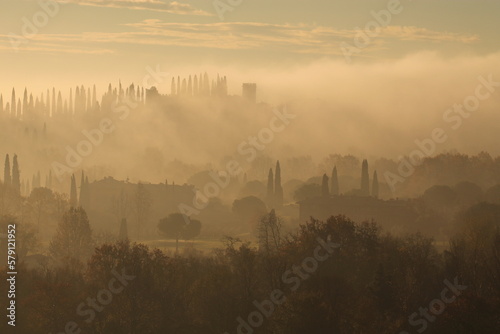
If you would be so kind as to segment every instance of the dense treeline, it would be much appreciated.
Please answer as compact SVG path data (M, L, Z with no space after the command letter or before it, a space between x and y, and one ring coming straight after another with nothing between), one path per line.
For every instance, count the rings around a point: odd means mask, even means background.
M129 241L106 243L97 246L88 258L61 252L59 265L33 268L20 267L17 285L18 320L16 329L21 333L77 333L79 329L87 333L239 333L287 333L418 333L496 333L500 328L500 205L480 203L461 214L456 220L456 233L446 251L439 253L431 240L419 234L397 237L383 232L374 222L356 223L343 216L330 217L326 222L311 219L291 234L282 235L281 219L272 212L263 217L260 222L258 247L234 238L225 239L224 246L210 255L203 256L187 251L176 256ZM65 221L84 228L88 225L84 211L72 209L65 216ZM5 285L7 273L3 270L0 281ZM5 309L5 298L0 306Z

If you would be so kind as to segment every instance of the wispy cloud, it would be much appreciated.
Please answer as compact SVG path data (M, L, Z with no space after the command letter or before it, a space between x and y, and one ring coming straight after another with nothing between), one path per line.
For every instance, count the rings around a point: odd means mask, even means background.
M135 10L143 10L163 12L180 15L212 16L213 15L205 11L196 8L189 4L175 1L149 0L61 0L62 3L71 3L84 6L106 7L111 8L121 8Z
M52 43L67 46L73 44L77 46L105 44L107 49L112 49L114 45L120 44L137 45L189 47L234 50L275 50L301 54L306 54L322 56L327 55L341 55L340 42L352 42L357 32L352 30L305 24L277 24L253 22L181 23L166 22L158 19L150 19L125 25L130 31L107 33L109 32L92 32L77 34L39 34L29 43ZM434 31L423 28L408 26L390 26L382 29L380 33L365 51L378 50L390 47L402 41L420 41L433 44L437 42L460 43L474 43L480 39L475 35ZM158 0L138 0L137 3L156 1Z

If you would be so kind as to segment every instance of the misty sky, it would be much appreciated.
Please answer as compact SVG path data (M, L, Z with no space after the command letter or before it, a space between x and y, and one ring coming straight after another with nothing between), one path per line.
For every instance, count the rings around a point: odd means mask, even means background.
M29 86L40 90L46 87L67 85L114 82L119 79L138 82L144 75L146 66L154 67L158 64L174 75L214 68L228 73L233 67L245 72L249 80L259 81L252 74L252 68L276 68L284 70L327 60L345 61L340 46L343 41L352 44L358 27L362 28L373 19L370 12L386 9L388 1L370 0L272 0L232 1L241 4L224 13L223 21L215 9L212 0L171 1L165 0L61 0L59 12L44 25L37 27L38 33L26 40L14 50L10 39L13 34L21 36L26 20L32 23L42 9L36 0L3 0L0 18L0 70L2 74L1 92L8 92L11 86ZM383 28L357 56L352 59L354 63L392 60L423 51L434 51L444 57L469 56L485 56L499 51L500 45L498 41L500 1L488 0L401 0L402 12L392 17L388 26Z

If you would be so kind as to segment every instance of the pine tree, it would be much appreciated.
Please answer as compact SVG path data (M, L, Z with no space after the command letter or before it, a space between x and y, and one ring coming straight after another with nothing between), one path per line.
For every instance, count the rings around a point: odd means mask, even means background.
M372 185L372 197L377 198L379 197L379 185L377 171L374 171Z
M331 191L332 195L337 196L340 194L339 191L339 184L338 180L337 169L335 165L332 171L331 182Z
M281 183L281 173L280 164L278 160L277 162L275 172L275 176L274 203L277 207L281 207L283 204L283 191Z
M20 179L20 171L18 162L17 155L14 155L13 161L12 172L12 185L14 189L17 193L20 193L20 188L21 184Z
M329 197L330 195L329 187L328 182L328 176L325 174L324 173L322 180L322 196L325 197Z
M366 159L362 161L362 166L361 185L361 195L364 196L370 196L369 185L369 180L368 163Z
M11 175L10 162L9 154L6 154L4 169L4 184L7 185L11 185L12 183Z
M74 174L73 174L71 178L70 198L70 207L75 208L77 207L77 202L78 204L77 197L77 193L76 182Z

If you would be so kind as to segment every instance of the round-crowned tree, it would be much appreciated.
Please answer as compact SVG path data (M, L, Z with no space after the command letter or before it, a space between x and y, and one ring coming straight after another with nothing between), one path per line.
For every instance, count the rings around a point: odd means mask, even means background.
M159 232L167 238L171 238L176 240L176 254L178 251L178 245L179 239L188 240L192 239L197 236L198 236L201 230L201 222L197 220L193 220L189 217L183 214L179 213L174 213L160 220L158 227Z

